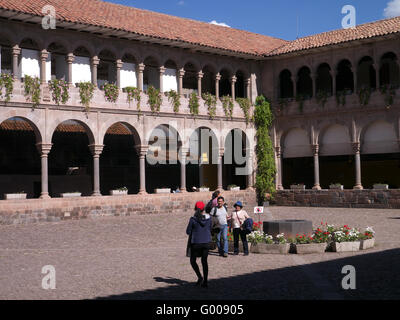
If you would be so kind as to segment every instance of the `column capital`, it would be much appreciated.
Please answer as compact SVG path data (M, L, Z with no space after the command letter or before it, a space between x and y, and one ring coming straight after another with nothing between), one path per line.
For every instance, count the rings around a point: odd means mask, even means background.
M20 55L21 51L21 47L20 49L19 45L15 45L14 47L13 45L12 51L13 55Z
M231 77L231 81L232 83L236 83L237 82L237 78L235 75Z
M121 59L117 59L115 62L116 67L117 69L121 69L123 65L123 63Z
M216 81L220 81L221 79L221 74L219 73L217 73L215 77Z
M147 152L148 152L149 146L147 145L137 145L139 146L135 146L136 151L140 154L138 155L142 157L146 156Z
M185 70L182 68L178 70L179 77L182 78L183 78L185 74Z
M245 80L246 85L250 85L251 83L251 78L249 78Z
M51 143L37 143L36 146L39 153L44 156L47 156L51 150L53 144Z
M92 65L96 65L96 66L100 63L100 59L96 56L95 56L91 58Z
M281 146L275 146L275 151L278 158L281 157Z
M352 148L354 153L356 154L360 153L360 142L352 142Z
M219 148L218 152L219 150L219 157L222 157L224 154L224 150L225 152L224 148Z
M319 144L313 144L312 147L313 154L314 156L318 156L319 152Z
M143 73L141 72L143 72L145 68L145 64L143 63L141 63L137 65L138 71L139 72Z
M104 146L105 145L99 145L91 144L93 145L89 145L89 148L93 156L100 156L103 150Z
M166 69L164 66L160 66L162 67L159 67L159 70L160 74L164 75L163 74L165 73Z
M197 74L197 77L198 79L202 79L204 77L204 73L201 71L200 70Z
M180 155L184 156L186 157L189 152L189 148L185 147L181 147L179 151Z
M72 53L68 53L66 57L66 62L70 64L71 64L73 63L75 59L75 55Z
M47 60L49 56L49 52L45 49L43 49L40 54L40 57L42 61L46 61Z

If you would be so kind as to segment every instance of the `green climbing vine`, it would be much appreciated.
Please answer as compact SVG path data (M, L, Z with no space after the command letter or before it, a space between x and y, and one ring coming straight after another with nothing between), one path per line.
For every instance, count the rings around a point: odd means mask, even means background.
M232 119L233 110L234 106L233 99L229 96L224 96L219 100L221 100L223 107L224 112L226 117Z
M148 103L152 112L154 113L157 112L157 114L160 110L160 109L162 102L162 98L161 94L159 90L152 86L149 86L147 90L148 98Z
M327 101L328 97L328 92L325 90L319 90L316 95L316 102L322 106L323 109Z
M165 92L165 94L168 98L168 99L173 105L173 109L175 113L178 113L180 108L181 103L180 100L180 96L175 90L171 90L167 92Z
M396 87L392 85L388 85L388 84L380 87L380 90L381 94L385 96L384 99L386 107L392 106L394 102L394 98L396 94Z
M250 120L250 115L251 101L247 98L237 98L236 100L239 105L241 108L244 114L246 120L246 124L248 124Z
M4 98L3 97L3 88L5 88L5 95L4 93L5 100L3 101L8 102L9 102L13 91L13 78L11 74L2 73L0 76L0 99Z
M368 105L371 94L371 88L368 86L364 86L358 90L359 101L362 106Z
M207 105L210 118L214 118L216 114L216 107L217 103L216 96L215 96L210 93L203 93L202 95L205 105Z
M273 115L270 108L270 104L264 96L258 96L256 100L254 113L254 117L256 129L256 134L257 144L256 148L257 164L256 187L259 204L268 199L268 193L271 200L276 192L275 180L276 170L274 154L274 147L269 134L270 129L273 119Z
M141 90L135 87L125 87L122 91L127 93L127 100L129 104L134 100L136 101L137 105L137 109L140 113L141 109L141 105L140 107L141 99Z
M24 80L24 94L28 102L30 100L32 103L32 108L36 108L40 103L40 97L41 93L40 84L40 79L37 77L31 77L27 75L25 75Z
M105 83L101 88L101 90L104 90L104 94L105 98L108 102L113 102L114 104L117 100L119 95L119 89L117 85L110 83Z
M198 115L199 113L199 99L197 94L195 93L197 92L192 92L189 99L189 109L191 114L194 115Z
M86 112L88 112L90 107L90 101L92 100L95 87L91 82L81 82L76 85L79 87L80 102L85 108Z
M67 82L63 80L55 79L49 81L49 89L51 92L53 101L58 105L60 105L60 103L65 104L66 104L69 98L69 86Z

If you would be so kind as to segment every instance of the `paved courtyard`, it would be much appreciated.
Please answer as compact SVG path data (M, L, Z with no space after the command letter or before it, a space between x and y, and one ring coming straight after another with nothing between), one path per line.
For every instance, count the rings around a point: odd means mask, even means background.
M352 253L333 253L302 255L269 255L229 256L226 260L214 254L209 255L210 282L208 289L194 287L195 276L185 255L187 237L185 231L188 219L192 213L171 215L145 215L125 217L111 217L25 225L0 226L0 299L189 299L400 299L400 210L270 207L273 219L292 218L311 219L316 227L323 221L332 224L346 224L361 228L372 226L375 230L377 243L374 249ZM345 265L353 265L356 269L356 290L343 290L340 285L344 275L340 272ZM42 268L47 264L56 268L56 290L42 290Z

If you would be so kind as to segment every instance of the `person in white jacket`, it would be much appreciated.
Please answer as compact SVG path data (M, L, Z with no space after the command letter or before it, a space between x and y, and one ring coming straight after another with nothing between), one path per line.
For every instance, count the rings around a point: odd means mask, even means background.
M247 256L249 253L248 244L247 240L246 233L243 229L243 224L246 219L250 217L244 209L243 211L243 206L241 201L237 201L234 205L235 211L231 212L228 216L228 220L229 220L233 229L234 247L234 255L238 255L239 251L239 235L241 239L243 244L244 255Z

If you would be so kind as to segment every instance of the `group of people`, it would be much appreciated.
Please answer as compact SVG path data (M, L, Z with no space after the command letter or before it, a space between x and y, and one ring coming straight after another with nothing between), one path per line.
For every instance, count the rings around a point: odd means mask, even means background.
M228 231L233 232L234 246L234 255L239 255L239 236L242 241L244 254L246 257L249 253L248 244L246 235L245 224L250 217L244 209L242 202L238 201L233 205L234 211L229 211L224 198L219 191L215 191L210 201L206 205L201 201L195 203L195 212L194 216L190 218L186 232L189 237L188 244L190 260L191 265L198 277L197 286L208 287L207 281L208 279L208 264L207 260L213 231L217 234L217 245L220 256L228 258ZM201 261L203 269L203 277L201 274L198 266L196 262L196 257L201 257Z

